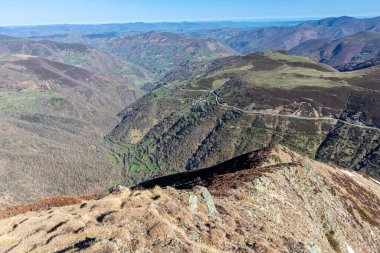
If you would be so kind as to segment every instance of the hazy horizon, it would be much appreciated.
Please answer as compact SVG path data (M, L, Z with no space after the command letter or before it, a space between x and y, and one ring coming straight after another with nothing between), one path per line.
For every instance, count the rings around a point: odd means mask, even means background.
M241 22L254 23L259 23L282 22L294 22L317 21L322 19L344 17L342 16L328 16L324 17L310 17L288 18L282 18L278 19L274 18L260 19L225 19L193 20L168 20L146 21L135 21L117 22L81 23L57 23L35 24L31 24L9 25L0 25L0 27L22 27L45 26L57 26L61 25L63 26L68 25L66 26L77 25L79 26L84 25L101 25L124 24L158 24L162 23L163 24L168 23L166 24L196 23L213 23L226 22L237 23ZM368 19L377 17L379 16L350 16L344 15L350 17L364 19Z
M36 0L32 2L25 0L3 0L0 4L0 26L25 26L48 25L73 25L127 23L170 23L193 22L245 22L298 21L322 19L329 17L348 16L364 18L369 18L379 15L372 10L380 9L380 1L375 0L353 1L334 0L336 1L320 0L316 3L297 0L287 2L276 0L261 1L255 0L236 0L232 2L225 0L203 0L183 1L165 0L161 1L145 0L134 1L110 0L106 2L99 0L65 0L57 0L53 2L46 0Z

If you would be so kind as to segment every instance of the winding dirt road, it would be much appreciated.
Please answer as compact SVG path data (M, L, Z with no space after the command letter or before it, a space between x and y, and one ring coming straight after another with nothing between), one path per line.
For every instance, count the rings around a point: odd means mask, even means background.
M183 91L196 92L207 92L214 96L216 101L219 106L239 111L247 114L254 115L268 115L276 117L291 118L292 118L317 121L328 121L332 123L333 124L340 122L347 125L364 129L376 130L380 130L379 128L356 124L345 121L344 121L340 119L329 117L309 117L294 115L290 115L274 113L258 111L250 111L246 110L233 106L229 105L225 103L221 103L219 100L219 96L212 90L196 90L184 89L181 87L179 88Z

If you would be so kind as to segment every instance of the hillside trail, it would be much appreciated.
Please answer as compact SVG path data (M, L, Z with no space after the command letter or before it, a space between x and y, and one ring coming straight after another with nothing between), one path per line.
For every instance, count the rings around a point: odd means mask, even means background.
M334 124L340 122L347 125L364 129L375 130L380 130L379 128L356 124L345 121L340 119L329 117L310 117L294 115L288 115L276 113L269 112L255 111L250 111L226 104L227 103L222 103L219 101L219 97L215 91L213 90L200 89L198 90L185 89L181 87L180 86L180 90L184 91L195 92L207 92L211 95L214 96L216 101L219 106L235 110L251 115L268 115L277 117L290 118L302 119L306 120L321 121L328 121ZM200 99L198 99L198 101L203 101Z

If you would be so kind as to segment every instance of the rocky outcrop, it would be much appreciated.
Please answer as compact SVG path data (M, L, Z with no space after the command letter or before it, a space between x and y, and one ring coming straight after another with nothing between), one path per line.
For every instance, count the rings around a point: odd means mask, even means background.
M219 213L218 212L215 206L213 198L209 191L204 187L200 187L199 189L201 193L201 195L206 204L207 209L208 213L209 214L215 216Z
M245 156L246 160L241 159L230 172L225 164L216 174L196 180L185 173L176 175L179 184L173 179L167 181L174 186L163 186L163 180L157 180L158 186L151 186L144 188L127 189L98 200L86 200L79 204L28 213L0 220L0 252L25 252L29 251L46 252L245 252L307 252L318 253L323 252L376 253L380 251L380 220L377 214L380 206L380 186L373 181L354 172L345 171L309 159L292 152L285 148L278 146L270 150L266 150L260 162L251 163L257 155ZM211 168L211 172L215 172L217 168ZM196 182L198 186L191 186Z

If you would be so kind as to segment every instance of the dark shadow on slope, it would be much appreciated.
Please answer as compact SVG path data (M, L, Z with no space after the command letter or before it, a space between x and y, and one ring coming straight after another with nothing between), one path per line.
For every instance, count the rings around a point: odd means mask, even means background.
M134 189L150 189L156 186L165 187L169 186L178 189L191 189L196 186L204 186L213 191L214 190L221 194L224 194L226 190L234 188L243 182L249 181L255 178L260 177L263 173L272 172L283 166L291 166L297 164L281 164L264 167L260 167L260 165L269 155L271 151L271 148L266 148L261 150L252 152L239 156L215 166L208 168L190 171L171 175L157 178L139 183Z

